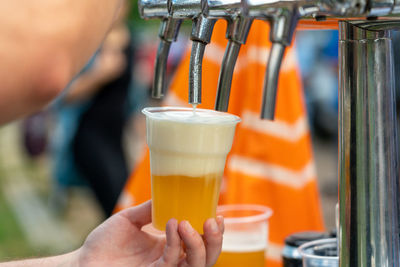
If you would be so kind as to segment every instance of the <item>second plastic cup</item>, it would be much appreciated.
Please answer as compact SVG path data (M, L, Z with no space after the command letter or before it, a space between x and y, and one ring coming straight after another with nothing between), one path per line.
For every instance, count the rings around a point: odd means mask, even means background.
M162 107L164 108L146 108L142 111L146 116L147 143L150 149L150 161L152 192L152 222L154 227L160 230L164 230L168 220L175 217L178 221L188 220L199 233L203 233L203 225L206 219L215 217L220 188L226 157L231 148L236 124L240 121L239 117L226 113L218 112L211 110L184 108Z
M299 247L299 250L302 255L303 261L303 267L339 267L339 260L337 246L337 238L331 238L329 239L323 239L310 242L306 243Z
M244 266L261 267L265 267L265 253L267 249L268 241L268 233L269 225L268 221L273 211L267 207L260 205L254 205L239 204L235 205L229 205L219 206L216 214L224 216L225 228L223 239L222 251L216 264L215 267L240 267Z

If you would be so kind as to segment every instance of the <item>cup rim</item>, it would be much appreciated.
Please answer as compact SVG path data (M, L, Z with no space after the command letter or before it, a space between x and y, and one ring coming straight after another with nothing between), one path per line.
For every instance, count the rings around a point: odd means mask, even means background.
M298 249L303 258L306 257L312 259L322 259L320 260L327 259L338 260L339 258L339 256L321 256L308 253L305 250L312 247L316 245L319 245L331 243L336 243L337 245L337 238L323 238L325 239L321 239L305 243L300 246L299 247Z
M255 204L229 204L225 205L221 205L217 206L217 216L219 212L233 211L236 210L250 210L263 212L260 214L243 217L224 217L224 222L227 223L248 223L255 222L266 221L272 216L273 212L273 210L267 206Z
M142 109L142 113L147 116L153 118L155 118L153 114L157 112L172 111L193 111L193 107L179 107L165 106L163 107L147 107ZM203 112L212 113L220 116L224 115L225 116L229 116L230 118L226 120L219 121L218 124L229 124L238 123L242 120L241 119L240 117L230 113L213 110L212 109L208 109L196 108L196 112ZM193 122L187 121L180 121L178 122L185 123L191 123ZM207 123L208 122L204 122L202 123L209 124L215 124L215 122Z

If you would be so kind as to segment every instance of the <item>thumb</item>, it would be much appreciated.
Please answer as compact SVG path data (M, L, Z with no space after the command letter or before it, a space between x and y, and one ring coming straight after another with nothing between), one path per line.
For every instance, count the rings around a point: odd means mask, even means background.
M139 229L143 226L151 222L151 202L150 200L140 205L126 209L120 212L119 215L123 216L126 218L134 225Z

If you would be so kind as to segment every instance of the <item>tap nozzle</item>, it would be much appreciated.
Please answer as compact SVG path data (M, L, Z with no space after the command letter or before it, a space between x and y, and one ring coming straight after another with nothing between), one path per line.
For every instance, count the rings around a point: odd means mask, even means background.
M215 103L215 110L220 111L226 112L228 110L231 86L234 70L238 56L240 50L241 44L235 42L229 39L221 65L218 82L217 93Z
M164 95L166 86L166 74L167 64L170 47L172 42L176 41L176 40L182 20L169 17L164 19L161 24L159 33L160 41L157 53L154 70L154 75L152 91L152 98L160 98Z
M206 18L202 13L198 17L194 18L191 36L192 44L192 48L190 61L189 74L189 104L201 104L202 68L202 64L206 45L210 42L212 33L216 20Z
M229 105L229 101L232 79L234 70L240 49L241 45L245 43L252 23L253 19L242 15L242 4L243 0L208 0L204 2L203 13L206 17L216 19L225 19L228 25L226 35L228 42L222 62L219 76L217 94L215 104L215 109L219 111L227 111Z
M266 73L265 74L264 89L261 118L266 119L273 120L275 115L276 99L277 89L278 85L279 73L286 46L278 42L272 44L268 61Z
M166 86L166 75L167 61L171 43L175 41L177 37L182 20L171 17L170 14L171 0L139 0L138 5L141 17L147 19L162 19L162 21L159 32L160 43L158 49L155 64L155 68L153 80L152 97L157 98L161 98L164 94Z
M270 20L271 26L270 40L272 41L272 45L269 57L265 76L263 100L261 116L262 119L268 119L273 120L275 116L276 97L278 85L279 74L281 65L286 47L292 42L293 35L298 19L298 14L297 9L295 6L291 8L280 8L276 10L278 14L274 14Z
M205 47L210 41L215 20L205 18L202 12L204 4L206 0L170 0L169 11L170 16L176 19L191 19L193 22L192 27L191 40L193 41L191 54L189 76L189 103L194 104L201 104L201 88L202 64Z
M291 44L293 34L300 16L299 5L303 0L290 0L286 1L274 0L243 0L242 5L243 15L255 19L262 19L270 22L271 27L270 34L270 38L272 45L268 61L264 85L264 91L261 118L273 120L275 116L275 110L278 81L280 68L286 47Z
M241 46L241 45L245 44L253 19L247 18L241 16L237 16L232 20L228 21L227 39L229 40L225 52L221 66L218 83L217 96L216 95L215 110L222 111L226 112L228 110L230 93L234 70Z
M229 99L232 79L235 66L237 60L241 45L245 43L252 23L253 19L248 17L243 16L242 5L243 0L208 0L204 2L203 13L206 17L216 19L225 19L228 23L226 35L228 42L221 66L218 83L218 87L215 105L215 109L219 111L227 111L229 104Z
M165 93L166 81L166 72L168 57L169 52L171 43L163 40L160 40L160 41L157 52L154 68L154 72L152 88L152 97L158 99L162 98L163 97Z

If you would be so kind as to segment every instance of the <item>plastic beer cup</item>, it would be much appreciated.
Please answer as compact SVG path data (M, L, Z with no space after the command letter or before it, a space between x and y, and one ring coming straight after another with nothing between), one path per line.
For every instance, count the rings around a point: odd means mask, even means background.
M221 182L227 155L231 148L236 125L240 121L239 117L226 113L202 109L167 107L159 107L155 108L146 108L142 111L146 116L147 143L150 149L150 160L152 195L152 222L154 227L160 230L164 230L168 220L175 217L178 221L187 220L199 233L203 233L203 223L209 218L215 217Z
M339 260L337 246L337 238L331 238L329 239L323 239L310 242L306 243L299 247L299 250L302 256L303 260L303 267L339 267Z
M265 254L268 248L268 233L269 225L268 221L273 212L270 208L260 205L238 205L229 205L219 206L217 209L217 214L224 216L225 230L223 240L222 251L215 266L216 267L240 267L244 266L261 267L265 267Z

